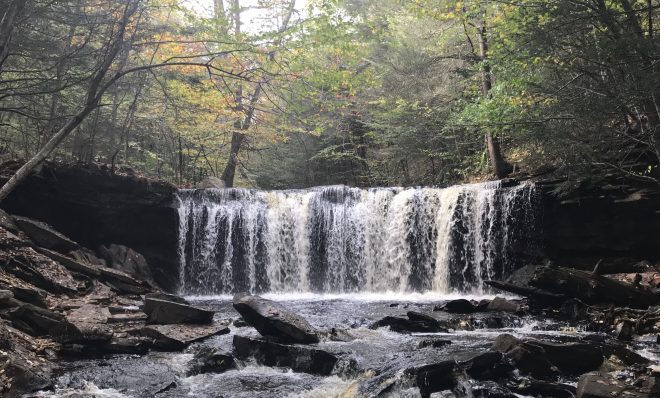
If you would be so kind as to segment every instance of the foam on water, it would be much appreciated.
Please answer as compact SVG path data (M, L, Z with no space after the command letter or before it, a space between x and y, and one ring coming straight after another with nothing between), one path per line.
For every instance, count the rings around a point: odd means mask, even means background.
M459 299L475 300L492 299L496 297L516 298L518 296L498 294L470 294L454 293L440 294L433 292L415 293L392 292L374 293L356 293L352 294L330 293L273 293L261 293L261 297L276 301L301 301L312 302L337 300L359 302L438 302ZM233 296L228 294L223 295L188 295L184 297L190 301L231 301Z

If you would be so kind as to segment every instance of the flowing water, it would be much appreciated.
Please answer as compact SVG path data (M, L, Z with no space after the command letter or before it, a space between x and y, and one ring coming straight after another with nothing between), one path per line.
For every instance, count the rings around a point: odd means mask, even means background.
M439 188L390 188L362 189L337 186L285 191L262 191L239 189L184 190L180 192L180 269L181 293L203 295L239 292L316 292L333 293L378 292L451 292L484 293L483 280L503 277L514 268L519 257L513 254L528 251L535 242L536 194L532 184L503 188L498 182Z

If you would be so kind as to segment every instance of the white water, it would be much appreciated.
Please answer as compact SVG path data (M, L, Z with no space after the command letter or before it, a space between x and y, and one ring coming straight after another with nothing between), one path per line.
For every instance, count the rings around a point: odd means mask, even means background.
M191 295L209 295L228 294L239 291L290 293L393 293L431 292L445 294L453 292L484 294L483 280L506 275L515 267L512 252L530 244L529 239L534 226L534 186L529 184L504 189L497 183L455 186L447 188L391 188L363 189L335 186L286 191L263 191L236 189L180 190L180 221L179 240L181 293Z

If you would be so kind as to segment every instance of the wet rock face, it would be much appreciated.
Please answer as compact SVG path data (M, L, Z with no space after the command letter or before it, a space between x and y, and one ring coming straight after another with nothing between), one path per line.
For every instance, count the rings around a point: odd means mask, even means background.
M546 254L558 265L576 267L591 270L599 260L603 260L602 267L606 273L631 271L616 271L622 266L629 266L642 259L660 259L660 248L656 238L660 232L660 193L655 186L644 190L643 194L629 194L631 187L585 187L574 190L568 198L558 198L549 192L553 187L547 187L544 197L542 232Z
M57 231L45 223L37 221L24 217L14 217L14 221L23 232L34 242L38 245L45 248L55 250L64 253L78 249L79 245Z
M234 350L234 355L237 359L244 360L253 359L259 364L267 366L288 367L294 371L322 375L330 375L340 358L335 355L325 351L305 346L282 344L260 339L256 339L239 335L235 335L233 340Z
M236 294L233 300L233 306L241 315L246 323L254 327L262 336L274 339L283 343L315 343L319 342L318 332L303 318L289 311L280 304L270 300L264 299L258 296L253 296L245 294Z
M114 243L130 247L145 257L159 286L174 291L178 283L177 235L178 217L175 201L176 188L171 184L130 175L115 174L105 165L65 165L50 162L44 165L39 173L32 175L1 203L3 208L12 214L29 217L46 223L83 246L93 248ZM5 164L0 171L0 184L4 182L19 165Z

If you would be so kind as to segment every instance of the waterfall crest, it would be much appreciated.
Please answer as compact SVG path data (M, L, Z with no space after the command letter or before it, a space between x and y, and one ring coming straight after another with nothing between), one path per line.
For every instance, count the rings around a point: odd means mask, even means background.
M484 293L483 280L501 277L511 272L516 265L514 253L534 244L536 198L534 185L526 184L505 188L499 182L455 186L447 188L384 188L362 189L343 186L328 186L303 190L267 191L236 189L180 190L179 195L179 247L181 292L185 294L206 295L239 292L325 292L329 293L435 291L440 293L459 292Z

